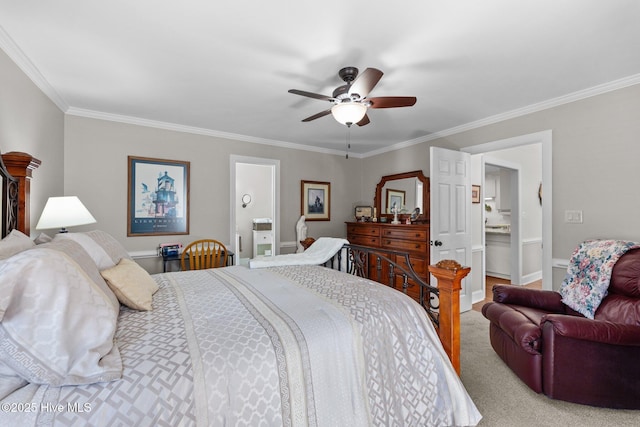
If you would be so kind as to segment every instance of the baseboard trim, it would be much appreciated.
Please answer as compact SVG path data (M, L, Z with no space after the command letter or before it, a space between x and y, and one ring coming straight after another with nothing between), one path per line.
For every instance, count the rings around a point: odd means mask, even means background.
M526 285L528 284L542 279L542 270L526 275L522 277L523 282L522 285Z
M159 257L158 251L156 250L147 250L145 251L132 251L128 252L129 256L134 259L154 258Z
M472 304L475 304L484 300L485 298L485 292L482 290L477 290L473 292L472 293Z
M554 268L558 268L567 269L567 268L569 264L569 260L567 259L563 259L553 258L552 261L552 267Z

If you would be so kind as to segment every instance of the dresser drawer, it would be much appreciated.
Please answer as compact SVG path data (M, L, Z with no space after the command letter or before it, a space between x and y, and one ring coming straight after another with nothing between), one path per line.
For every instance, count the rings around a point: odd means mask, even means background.
M396 240L385 238L381 239L381 247L387 249L411 252L421 253L425 254L428 248L428 244L425 240L424 242L403 240Z
M379 237L375 236L357 235L349 234L348 237L349 243L356 245L366 246L373 247L380 247L380 241Z
M395 239L407 240L427 242L428 238L428 231L424 229L420 230L414 230L400 227L396 228L386 228L382 230L382 237L386 238Z
M376 226L368 225L365 224L361 225L348 224L347 229L347 234L349 235L353 234L380 237L380 228Z
M428 270L427 260L422 257L418 257L410 256L410 262L413 269L418 276L423 279L426 279ZM396 263L401 266L406 268L405 256L396 256Z

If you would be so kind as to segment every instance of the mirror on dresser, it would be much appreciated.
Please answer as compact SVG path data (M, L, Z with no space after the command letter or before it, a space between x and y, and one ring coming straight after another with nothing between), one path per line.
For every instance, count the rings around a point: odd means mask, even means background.
M399 212L399 217L403 219L409 218L416 208L420 208L420 215L411 222L418 223L429 223L429 178L426 177L421 170L414 171L384 176L383 176L377 186L374 203L379 221L389 221L393 218L392 207L401 205Z

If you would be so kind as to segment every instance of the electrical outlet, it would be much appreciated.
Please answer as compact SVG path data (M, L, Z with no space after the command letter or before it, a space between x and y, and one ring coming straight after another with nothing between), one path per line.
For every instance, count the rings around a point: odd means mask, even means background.
M566 210L565 213L565 223L570 223L579 224L583 223L583 212L580 210Z

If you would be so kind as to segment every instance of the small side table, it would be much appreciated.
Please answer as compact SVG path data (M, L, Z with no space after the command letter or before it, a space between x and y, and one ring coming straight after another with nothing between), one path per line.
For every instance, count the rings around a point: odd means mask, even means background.
M163 261L163 272L167 272L167 267L170 262L178 262L178 266L180 270L180 266L179 264L181 256L180 254L175 254L177 255L162 255Z
M167 267L170 262L174 262L176 261L179 263L181 259L181 254L176 254L178 255L167 255L169 256L162 255L163 261L163 272L167 272ZM234 252L230 251L228 251L227 264L227 266L231 266L234 265ZM181 269L180 264L178 264L179 269Z

